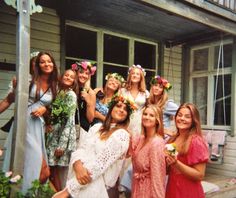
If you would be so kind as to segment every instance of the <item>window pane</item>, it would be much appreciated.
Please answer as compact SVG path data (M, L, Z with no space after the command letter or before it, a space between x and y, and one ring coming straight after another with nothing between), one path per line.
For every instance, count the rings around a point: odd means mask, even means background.
M222 54L220 55L220 59L219 68L222 68L223 65L223 68L230 67L232 67L232 44L227 44L229 45L224 45L223 48L223 63L222 60ZM219 46L217 46L215 48L214 63L214 67L216 70L218 66L219 50Z
M134 63L136 64L140 64L142 67L151 69L155 69L156 67L156 61L155 63L156 55L156 49L155 45L148 44L140 42L135 41L135 50Z
M156 75L156 73L152 71L147 71L146 69L146 74L145 78L146 82L146 88L149 92L150 88L150 81L152 77Z
M207 77L201 77L199 78L194 78L193 81L193 103L197 106L200 113L201 123L202 124L206 124L207 122L207 87L208 81Z
M110 35L105 34L104 37L104 61L107 62L115 63L119 64L128 65L128 40L126 39Z
M193 71L207 70L208 68L208 48L203 49L195 50L193 53Z
M87 59L96 61L97 59L97 33L91 31L78 28L70 26L66 26L66 56L79 58L82 59Z
M217 81L217 85L216 102L215 107L214 124L217 125L230 125L231 111L231 75L224 75L224 81L222 75L220 76L218 76L218 81L216 75L214 79L215 84L214 91L216 88L216 83Z

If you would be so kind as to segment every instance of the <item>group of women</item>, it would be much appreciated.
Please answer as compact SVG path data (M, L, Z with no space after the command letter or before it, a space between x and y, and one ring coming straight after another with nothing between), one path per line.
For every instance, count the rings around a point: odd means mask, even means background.
M33 180L38 179L44 183L50 174L50 179L57 191L53 198L64 198L68 197L83 198L92 197L107 198L119 197L118 186L130 176L131 193L133 198L140 197L153 197L160 198L169 197L173 198L184 197L205 197L200 182L204 176L206 164L208 159L208 150L201 134L199 112L193 104L184 104L178 107L172 100L168 100L167 92L171 87L170 83L165 79L159 76L152 77L150 92L146 90L145 71L140 65L134 65L129 68L127 81L117 73L107 74L105 87L92 89L89 84L91 76L95 73L96 67L87 61L76 62L66 71L58 81L57 66L52 56L46 52L41 52L37 55L30 85L30 92L28 109L23 182L23 191L29 189ZM175 143L179 155L170 155L165 148L165 143ZM175 119L176 133L169 130L171 119ZM60 177L61 172L67 173L67 169L69 169L65 185ZM123 166L130 156L132 162L128 161L128 172ZM166 185L166 174L169 174L167 186ZM132 175L127 177L127 173Z

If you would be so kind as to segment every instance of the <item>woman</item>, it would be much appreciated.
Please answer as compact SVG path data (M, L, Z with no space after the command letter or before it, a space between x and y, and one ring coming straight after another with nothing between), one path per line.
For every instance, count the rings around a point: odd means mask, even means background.
M96 97L96 105L95 118L93 122L93 124L100 122L104 122L104 121L109 109L108 108L108 104L111 100L112 98L117 92L120 88L124 82L124 78L120 75L117 73L108 73L105 78L106 82L104 88L97 88L95 89Z
M146 98L148 98L149 94L149 93L146 89L145 76L146 74L144 69L139 65L133 65L133 66L129 68L127 81L126 86L126 87L121 89L121 94L125 96L126 97L131 98L135 103L137 107L137 109L133 114L130 119L130 123L128 128L131 132L133 134L141 134L141 116L142 112L141 111L144 106L146 102Z
M25 147L25 158L24 163L23 184L22 188L24 193L31 187L32 183L35 179L39 179L43 183L47 178L49 174L47 171L45 172L47 165L47 156L45 146L45 140L44 136L45 132L45 124L43 116L46 111L46 107L50 105L53 99L55 99L57 91L58 73L57 67L54 59L49 53L45 52L40 52L36 59L35 66L29 90L28 112L27 121L27 127Z
M132 184L132 198L153 198L151 197L160 198L165 198L165 180L166 170L164 149L163 130L162 112L157 106L153 105L149 105L144 108L142 116L142 135L132 137L131 144L129 152L132 158L133 169Z
M179 108L176 113L175 122L177 130L177 135L173 139L168 142L175 143L178 153L177 157L173 156L169 154L166 154L166 162L170 169L166 192L166 198L178 198L183 197L202 198L206 197L204 195L203 189L201 185L201 181L205 174L206 164L208 160L208 149L206 144L202 136L199 113L195 105L188 103L183 103Z
M69 178L65 189L54 196L54 198L65 198L71 196L77 198L86 198L90 197L97 198L108 198L109 191L114 187L118 179L119 174L122 167L124 158L128 149L129 143L129 134L126 129L129 122L129 116L133 110L133 104L128 100L121 96L116 95L111 101L109 107L109 111L103 124L99 123L93 126L89 131L90 137L77 151L73 153L70 165L71 171L69 174ZM117 189L117 196L119 196Z
M48 163L50 167L50 179L54 185L54 186L57 191L62 190L62 182L60 178L61 174L66 172L69 165L70 157L72 152L76 150L76 141L75 118L75 112L77 104L77 97L76 95L78 86L77 81L77 76L76 72L69 69L64 72L60 81L59 86L59 91L55 100L52 104L51 113L49 119L51 123L49 124L50 129L47 134L47 145Z
M150 95L148 100L148 104L153 104L158 106L163 112L163 122L165 130L166 131L164 131L167 136L172 134L173 133L170 129L171 123L171 121L175 115L176 112L178 108L178 105L173 102L173 100L168 100L168 96L167 92L172 88L172 85L165 79L159 76L156 76L152 78L150 82L151 87L150 90Z
M75 122L80 125L80 133L83 131L88 132L90 125L94 119L95 113L95 107L96 99L95 92L91 89L90 84L90 82L91 76L95 74L96 68L96 67L91 64L91 63L87 61L83 61L81 62L77 62L73 64L72 65L72 70L74 70L77 72L79 88L78 99L78 107L79 111L76 114ZM79 123L78 122L79 119Z

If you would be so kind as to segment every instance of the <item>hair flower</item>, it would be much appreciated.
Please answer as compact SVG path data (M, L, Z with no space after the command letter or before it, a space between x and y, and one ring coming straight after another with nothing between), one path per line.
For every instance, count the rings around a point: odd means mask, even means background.
M90 71L91 75L94 75L96 71L96 66L92 66L94 65L90 62L88 61L83 60L85 61L77 62L75 62L75 63L71 65L72 70L77 70L75 71L79 70L80 73L82 70L86 70L88 69Z
M133 111L137 110L137 108L134 102L135 101L133 101L129 98L125 97L122 95L117 93L117 94L114 95L111 100L108 104L108 108L110 108L115 102L119 102L119 101L127 105L128 112L131 114L133 113Z
M131 68L130 66L128 70L128 74L132 71L130 70L137 68L141 70L144 76L146 76L146 73L144 68L142 68L142 66L138 64L136 65L132 65Z
M125 83L125 82L124 78L119 74L117 73L108 73L105 78L105 80L108 80L110 78L114 78L118 80L121 84Z
M172 87L172 86L167 80L163 78L158 75L153 77L152 77L150 81L150 85L152 85L161 84L166 91L169 91Z

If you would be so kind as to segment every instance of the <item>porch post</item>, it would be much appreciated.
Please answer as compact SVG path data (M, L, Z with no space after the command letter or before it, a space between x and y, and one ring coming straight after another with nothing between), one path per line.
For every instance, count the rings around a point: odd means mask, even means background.
M235 136L236 130L236 38L235 36L233 41L232 58L232 69L231 86L232 84L231 91L231 128L231 136Z
M16 74L17 80L16 101L16 108L14 126L13 132L12 147L11 164L11 168L15 176L17 174L23 175L24 165L24 153L25 141L27 126L26 120L27 114L29 79L29 70L30 48L30 0L17 0L17 4L18 12L17 16L16 35ZM14 189L10 196L14 198Z

